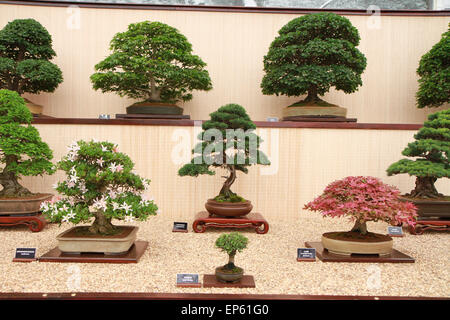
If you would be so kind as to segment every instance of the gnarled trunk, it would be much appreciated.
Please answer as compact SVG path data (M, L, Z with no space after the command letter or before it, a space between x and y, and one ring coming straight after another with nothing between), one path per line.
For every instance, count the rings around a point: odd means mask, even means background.
M153 101L161 101L161 96L160 98L161 90L156 87L156 82L154 78L152 76L150 79L150 85L151 89L150 100Z
M100 211L94 213L95 217L95 220L93 224L89 227L89 231L92 233L97 234L109 234L114 233L117 229L111 222L111 218L108 218Z
M310 88L309 88L307 97L305 98L304 102L308 102L315 103L321 101L321 100L318 95L317 91L317 87L313 86Z
M406 195L410 197L421 198L436 198L443 197L443 194L440 194L436 189L434 183L436 182L437 178L433 177L416 177L415 185L415 189L408 194Z
M351 230L353 232L358 232L363 235L366 235L367 233L367 226L365 221L362 222L358 220L356 220L355 224Z
M231 270L235 268L236 267L234 263L236 252L237 251L232 251L229 255L228 263L223 267L226 269Z
M11 164L17 162L18 160L16 156L6 156L5 161L6 165L3 170L0 174L0 185L4 186L0 193L0 197L18 197L27 196L32 194L28 189L22 186L18 183L18 179L16 174L9 170Z
M224 195L222 196L230 197L235 194L230 190L231 186L234 182L236 178L236 170L234 166L235 165L229 165L228 168L229 172L230 170L230 174L229 176L224 183L219 193L219 195Z

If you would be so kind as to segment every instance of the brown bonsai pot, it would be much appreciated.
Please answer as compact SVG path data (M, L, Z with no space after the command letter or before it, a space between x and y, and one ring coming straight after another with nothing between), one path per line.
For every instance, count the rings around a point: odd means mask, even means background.
M366 235L362 235L358 232L348 231L350 232L334 232L324 233L322 236L322 246L331 253L343 255L360 254L372 254L387 255L392 252L393 242L392 238L386 235L368 232Z
M126 108L128 114L139 114L160 115L182 115L184 109L174 104L159 102L143 102L139 102L132 105Z
M217 267L215 270L215 275L218 281L224 283L234 283L238 282L242 279L244 272L243 268L237 267L236 267L232 270L225 269L223 265L222 267Z
M26 197L10 198L0 198L0 215L16 215L21 214L36 213L40 211L40 206L42 202L48 200L53 197L53 194L44 193L46 194L39 194L31 195Z
M420 217L429 217L450 218L450 197L446 197L433 199L425 199L415 198L404 196L398 198L403 201L409 201L413 203L418 208L417 213Z
M206 210L211 214L227 217L235 217L247 215L249 213L250 213L253 207L250 201L247 200L243 202L219 202L213 199L209 199L205 204Z

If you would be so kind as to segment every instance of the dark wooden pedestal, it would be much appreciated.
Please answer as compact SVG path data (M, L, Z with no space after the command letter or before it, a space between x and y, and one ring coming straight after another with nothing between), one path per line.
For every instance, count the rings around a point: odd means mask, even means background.
M343 262L382 263L414 263L415 259L394 249L391 254L387 255L381 256L377 254L372 255L368 254L360 254L344 255L334 254L323 248L321 242L305 242L305 246L307 247L316 249L316 256L323 262Z
M99 253L88 253L74 254L62 253L57 247L51 250L39 258L39 262L68 262L72 263L76 262L81 263L137 263L141 257L144 253L148 245L148 241L136 241L127 253L123 254L113 255L107 255Z
M434 218L419 218L416 223L415 227L409 227L408 230L411 234L415 235L419 235L423 234L425 230L429 229L439 231L443 231L450 230L450 219Z
M264 234L268 232L269 228L269 224L263 217L260 213L254 213L252 212L247 215L239 217L224 217L212 215L205 211L197 213L195 220L193 224L193 230L197 233L201 233L205 232L206 228L210 227L229 228L254 228L257 234Z
M206 288L217 287L222 288L226 287L243 288L255 288L255 284L254 277L250 275L244 275L242 279L239 282L235 283L227 283L219 282L214 274L208 274L203 276L203 287Z
M47 223L40 213L36 214L32 214L14 215L0 215L0 226L27 225L32 232L39 232L45 227Z
M172 119L176 120L185 119L190 119L190 115L166 115L146 114L116 114L116 118L119 119Z
M356 118L335 117L322 117L302 116L289 116L287 117L283 117L282 120L285 121L289 121L308 122L357 122Z

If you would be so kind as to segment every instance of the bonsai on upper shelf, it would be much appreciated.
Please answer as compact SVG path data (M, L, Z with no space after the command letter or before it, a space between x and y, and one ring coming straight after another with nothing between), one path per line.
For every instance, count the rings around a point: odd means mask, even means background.
M229 234L223 234L217 239L215 243L216 247L227 253L229 257L228 259L228 263L221 267L216 268L215 274L217 278L220 282L238 282L243 276L244 270L234 264L236 252L240 252L247 247L248 241L249 239L237 232L234 232Z
M404 174L405 173L416 177L415 188L410 193L405 195L407 199L414 202L419 208L419 215L424 216L433 216L450 217L450 197L442 194L438 192L435 186L435 182L440 178L450 178L450 172L449 158L450 150L450 109L448 109L429 115L423 126L414 137L416 141L409 143L402 153L405 156L418 158L414 160L406 159L402 159L391 165L387 170L388 175Z
M450 102L450 29L443 34L441 39L438 43L434 45L430 51L422 56L417 72L420 77L419 80L419 89L416 94L417 104L418 108L431 107L437 107Z
M355 92L362 83L361 76L366 66L366 57L357 49L360 39L358 31L348 19L333 13L324 12L305 15L292 20L280 29L279 34L271 44L268 52L264 59L264 68L265 74L261 83L262 93L268 95L277 94L275 95L298 96L307 94L305 99L295 103L283 110L284 117L307 116L346 117L346 109L325 102L319 97L329 91L331 87L349 93Z
M194 156L190 163L180 168L178 174L181 176L191 176L196 177L202 174L214 175L215 171L211 171L211 167L226 169L229 173L219 193L214 199L209 199L205 206L209 213L224 216L239 216L248 214L253 208L250 201L246 200L232 191L231 188L237 177L237 171L248 173L248 167L254 164L270 165L270 162L265 154L259 149L262 139L254 133L255 125L251 120L242 106L235 104L228 104L221 107L216 111L210 114L211 119L201 124L204 131L200 133L198 138L202 141L196 145L192 152Z
M355 223L350 232L331 232L322 234L322 244L327 250L341 254L357 253L362 254L389 254L392 249L392 239L386 235L368 232L366 222L371 221L383 221L395 226L405 224L415 226L416 208L411 202L405 202L398 199L400 192L397 188L384 184L379 178L359 176L352 176L333 182L326 187L322 195L305 205L304 209L321 212L323 216L336 217L348 216Z
M50 61L57 55L52 48L52 40L51 36L45 28L37 21L33 19L16 19L5 26L0 32L0 88L16 91L20 94L27 93L37 94L41 92L53 92L63 80L61 71L58 66ZM42 107L27 101L29 109L34 113L41 113Z
M146 22L130 24L127 31L115 35L110 44L110 49L113 53L95 66L96 72L91 77L94 89L100 89L104 92L114 92L118 95L143 100L127 108L127 113L174 114L182 114L183 109L173 105L178 101L188 101L192 99L192 90L210 90L212 86L208 71L205 68L206 64L196 55L192 54L192 46L184 35L174 28L161 22Z

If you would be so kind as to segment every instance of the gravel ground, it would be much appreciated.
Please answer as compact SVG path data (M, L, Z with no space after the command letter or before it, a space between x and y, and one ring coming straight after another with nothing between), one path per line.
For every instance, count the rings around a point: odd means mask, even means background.
M394 238L394 248L415 258L416 263L386 263L382 264L360 263L296 262L296 249L304 246L304 241L319 241L322 233L332 231L349 230L352 224L344 219L323 218L320 214L302 212L296 222L278 221L269 221L270 229L266 235L258 235L251 229L240 229L249 239L248 248L236 255L236 265L244 268L245 274L254 275L256 288L245 289L231 288L176 288L176 273L187 273L212 274L215 268L226 263L227 256L213 245L220 233L233 231L229 229L209 229L203 234L193 233L191 219L188 233L172 233L173 222L178 220L161 215L149 218L147 222L135 222L139 226L138 239L149 241L149 247L138 264L33 263L12 263L16 247L37 247L37 257L57 246L56 236L72 225L49 225L39 233L31 233L26 226L0 227L0 292L140 292L163 293L235 293L266 294L333 295L419 296L450 297L450 272L449 246L450 234L446 232L426 231L424 235L415 236L405 232L406 236L402 238ZM369 223L368 227L371 232L386 233L387 227L386 223Z

